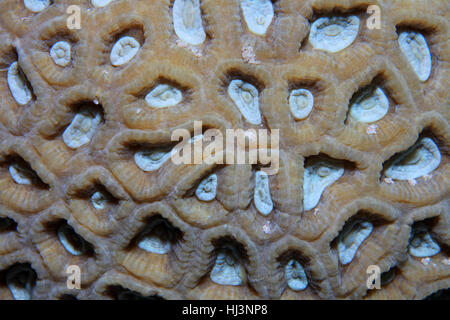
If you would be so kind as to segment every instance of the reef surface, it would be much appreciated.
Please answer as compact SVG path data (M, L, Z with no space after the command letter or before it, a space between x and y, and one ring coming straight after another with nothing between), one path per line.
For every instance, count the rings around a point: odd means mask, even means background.
M0 0L0 299L422 299L450 288L450 194L449 129L450 92L449 1L414 0L295 0L157 0ZM169 160L173 149L172 131L184 128L192 132L194 121L201 121L204 129L265 129L271 132L279 128L279 169L276 174L266 175L263 164L175 164ZM374 272L380 274L375 288L367 283Z

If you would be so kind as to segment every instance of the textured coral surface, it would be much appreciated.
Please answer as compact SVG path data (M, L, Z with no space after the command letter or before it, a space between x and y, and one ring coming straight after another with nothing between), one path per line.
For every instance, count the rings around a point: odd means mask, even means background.
M449 1L414 0L278 0L274 1L204 0L102 0L0 0L0 299L125 299L129 298L208 299L421 299L450 286L449 119L450 93ZM193 121L202 121L204 128L280 129L280 169L276 175L261 176L258 165L179 165L166 161L156 169L149 169L173 144L169 138L175 128L193 129ZM81 290L67 288L67 267L75 265L81 269ZM367 289L368 268L377 265L382 274L380 289ZM369 28L371 15L366 12L370 4L379 6L380 27ZM80 28L70 29L68 22L80 8Z

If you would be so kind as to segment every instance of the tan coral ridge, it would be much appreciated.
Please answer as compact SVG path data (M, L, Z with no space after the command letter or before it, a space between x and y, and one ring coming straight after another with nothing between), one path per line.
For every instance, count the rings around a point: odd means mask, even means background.
M308 0L246 1L165 0L161 1L114 0L35 1L3 0L0 7L0 299L422 299L450 287L450 242L449 81L450 77L449 6L447 1ZM205 129L280 129L280 167L278 173L261 179L261 165L176 165L167 160L155 165L148 158L163 159L174 145L169 138L174 129L185 128L192 132L194 121L202 121ZM82 268L80 290L66 288L68 265ZM82 17L80 30L67 28L67 6L78 5ZM375 265L381 272L380 289L367 289L368 269ZM380 7L380 28L370 28L370 4ZM269 196L271 205L263 208L255 188Z

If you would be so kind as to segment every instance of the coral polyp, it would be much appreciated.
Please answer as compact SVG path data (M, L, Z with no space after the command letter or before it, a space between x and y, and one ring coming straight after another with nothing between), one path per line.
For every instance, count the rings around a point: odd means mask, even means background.
M140 300L181 299L416 299L433 298L450 287L450 144L449 110L450 52L450 5L448 1L404 0L51 0L0 0L0 299L123 299ZM67 287L68 270L80 270L78 289ZM368 270L379 270L379 289L368 286Z

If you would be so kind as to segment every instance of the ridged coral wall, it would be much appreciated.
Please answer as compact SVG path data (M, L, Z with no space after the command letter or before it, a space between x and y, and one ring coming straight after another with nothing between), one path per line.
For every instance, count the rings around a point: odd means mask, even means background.
M96 7L88 0L54 0L39 12L31 12L33 1L0 0L0 220L0 298L64 299L105 299L146 297L172 299L420 299L450 286L449 127L450 80L449 1L272 0L273 18L263 34L249 28L264 25L266 16L256 17L256 25L246 20L240 1L178 0L186 15L185 28L205 34L200 44L191 44L174 28L173 1L114 0L102 7ZM254 196L256 165L176 165L168 161L155 171L145 171L136 164L135 150L171 145L170 136L175 128L193 129L193 121L202 121L204 128L280 129L280 170L268 178L273 210L265 216L256 209ZM392 179L383 175L392 160L422 138L431 138L440 155L439 166L415 179ZM313 22L322 17L343 17L358 16L359 24L353 41L338 53L317 49L310 34ZM312 210L303 210L305 167L318 159L343 164L343 175L324 189ZM371 123L356 121L350 115L349 106L362 88L375 85L381 89L390 107L381 119ZM422 34L431 55L431 71L426 81L421 81L400 47L399 34L403 29ZM255 87L261 120L259 124L249 123L227 91L231 81L238 79ZM343 264L339 255L344 225L361 220L370 222L372 232L360 242L350 263ZM82 109L96 113L100 119L88 142L76 148L68 147L68 129ZM220 285L211 274L222 248L235 248L231 267L239 266L240 285ZM422 220L439 252L427 258L410 255L412 227ZM159 220L160 232L170 248L162 254L144 250L139 241L145 226ZM171 107L150 107L145 96L159 84L168 84L181 99ZM305 88L315 97L312 109L304 118L294 117L290 104L290 91ZM126 35L137 41L137 52L127 63L113 66L110 54L118 40ZM287 284L286 265L291 259L300 262L306 274L307 287L297 291ZM200 201L193 192L200 182L212 173L217 174L217 191L213 201ZM57 64L49 52L58 40L69 44L72 52L64 65ZM367 290L368 266L377 265L383 273L381 289ZM81 271L81 290L67 289L68 265L78 265ZM80 7L80 29L68 29L68 5ZM380 28L368 29L368 5L380 7ZM26 274L22 280L14 280L15 269ZM72 235L61 236L61 230L72 230ZM16 74L10 65L18 61ZM68 56L59 50L60 59Z

